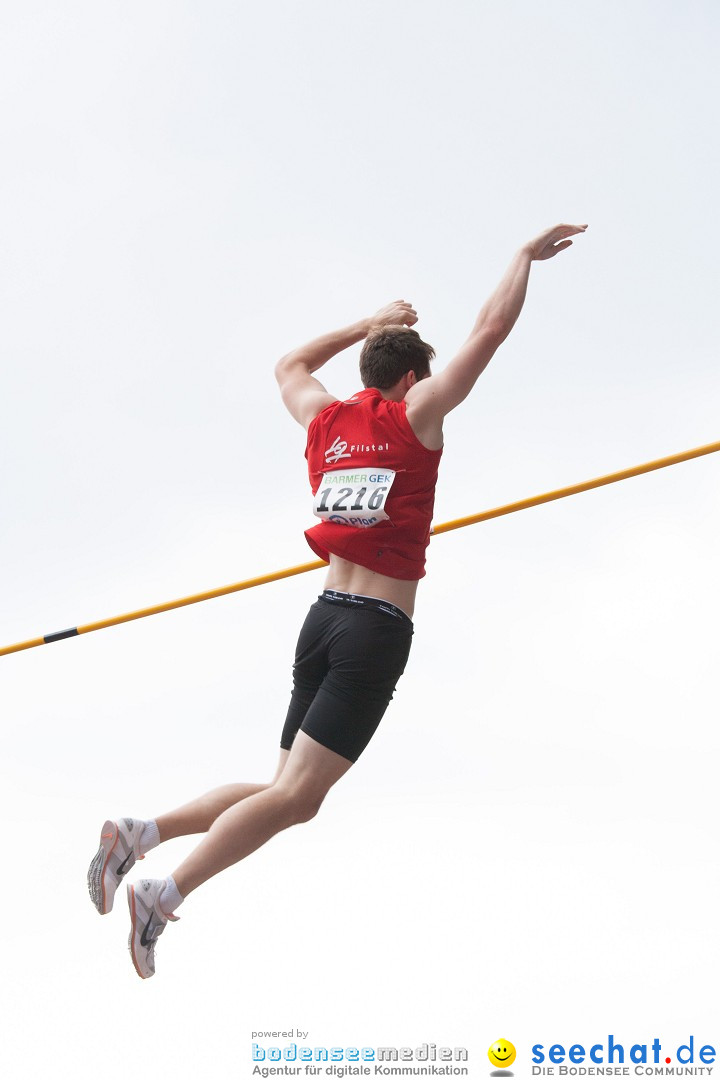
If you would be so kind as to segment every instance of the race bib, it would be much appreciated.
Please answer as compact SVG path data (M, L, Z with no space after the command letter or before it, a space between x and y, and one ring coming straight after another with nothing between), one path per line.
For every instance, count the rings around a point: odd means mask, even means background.
M359 528L367 528L389 518L384 508L396 474L393 470L372 468L353 471L325 472L314 498L314 514L323 520Z

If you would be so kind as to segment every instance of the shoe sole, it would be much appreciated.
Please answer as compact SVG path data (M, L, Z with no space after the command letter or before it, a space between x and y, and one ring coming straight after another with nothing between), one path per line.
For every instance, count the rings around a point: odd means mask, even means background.
M112 901L107 905L105 882L105 872L109 859L117 844L119 836L119 832L113 821L107 820L103 826L101 832L100 846L96 855L90 865L88 872L88 886L92 902L101 915L109 913L112 908Z
M139 977L143 979L151 977L151 974L146 975L141 971L137 960L134 947L137 921L134 886L127 884L127 895L131 921L131 928L128 940L128 946L135 969Z

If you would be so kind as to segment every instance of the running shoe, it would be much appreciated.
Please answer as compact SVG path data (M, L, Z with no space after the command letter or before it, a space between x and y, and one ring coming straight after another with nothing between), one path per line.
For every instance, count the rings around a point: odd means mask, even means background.
M166 880L143 879L136 884L127 884L128 903L131 917L131 928L128 944L134 966L139 976L144 979L152 977L155 973L155 959L154 955L155 943L169 921L179 921L176 915L163 913L160 904L161 896L166 886Z
M139 853L139 846L145 823L128 817L116 821L107 820L102 827L99 850L89 866L87 880L91 900L100 914L109 913L112 909L115 893L121 880L138 860L145 857Z

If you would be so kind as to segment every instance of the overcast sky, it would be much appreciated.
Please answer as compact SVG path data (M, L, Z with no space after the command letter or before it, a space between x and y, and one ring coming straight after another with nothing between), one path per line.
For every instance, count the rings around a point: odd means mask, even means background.
M413 302L441 369L458 349L517 246L558 220L590 224L568 252L533 268L525 312L468 401L449 418L435 515L438 522L718 440L718 6L708 2L437 1L99 4L22 2L1 5L3 349L0 645L16 642L308 560L302 531L311 521L301 430L282 409L272 374L276 358L314 335L362 318L399 296ZM466 1045L475 1077L487 1075L486 1047L501 1036L518 1046L517 1076L529 1076L532 1043L660 1040L669 1053L689 1037L718 1046L717 617L718 455L435 539L416 608L412 661L375 739L311 824L292 830L191 896L157 947L158 976L141 984L128 958L125 896L100 920L87 899L84 876L106 816L154 816L224 781L266 778L274 769L298 627L323 582L321 572L0 659L5 733L2 778L6 854L3 1067L8 1076L122 1077L139 1066L177 1077L249 1078L252 1030L301 1026L311 1045ZM341 398L358 388L356 348L328 364L323 382ZM194 842L188 838L151 854L141 871L165 877Z

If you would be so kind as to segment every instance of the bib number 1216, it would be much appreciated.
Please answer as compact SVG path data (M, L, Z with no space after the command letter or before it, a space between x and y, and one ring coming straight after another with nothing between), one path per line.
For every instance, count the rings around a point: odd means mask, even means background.
M314 514L324 520L353 527L368 528L389 517L385 510L386 501L396 475L394 471L385 469L369 469L352 472L340 471L325 473L314 497Z

